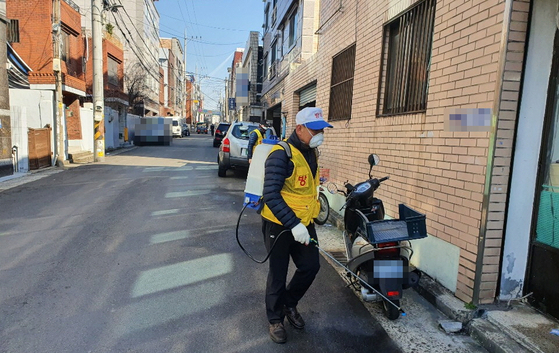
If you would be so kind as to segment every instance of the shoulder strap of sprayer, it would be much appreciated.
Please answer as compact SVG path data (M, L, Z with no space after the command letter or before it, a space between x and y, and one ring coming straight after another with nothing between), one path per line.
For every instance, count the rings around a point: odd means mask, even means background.
M288 158L290 159L292 158L292 154L290 146L287 142L282 140L283 141L278 142L278 146L279 145L284 149L286 153Z

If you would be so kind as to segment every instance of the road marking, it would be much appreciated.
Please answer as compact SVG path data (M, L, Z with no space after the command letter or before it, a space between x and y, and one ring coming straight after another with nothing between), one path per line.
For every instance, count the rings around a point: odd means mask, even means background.
M211 192L211 190L188 190L190 191L180 192L170 192L165 194L165 198L171 198L186 197L202 195L205 195Z

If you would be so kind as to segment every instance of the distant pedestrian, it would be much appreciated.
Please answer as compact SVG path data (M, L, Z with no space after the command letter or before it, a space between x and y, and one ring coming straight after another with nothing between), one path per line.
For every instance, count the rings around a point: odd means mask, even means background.
M211 136L215 135L214 134L214 130L215 128L213 124L211 124L210 127Z
M251 131L249 135L249 141L247 149L248 160L251 164L252 157L255 149L257 145L261 144L263 139L269 137L267 133L269 128L268 123L264 121L260 123L258 128Z

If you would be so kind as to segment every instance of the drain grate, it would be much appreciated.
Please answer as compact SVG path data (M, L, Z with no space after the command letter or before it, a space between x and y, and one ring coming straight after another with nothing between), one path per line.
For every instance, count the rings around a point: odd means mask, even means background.
M338 261L344 265L346 265L347 261L346 255L344 251L329 251L330 255L336 259Z

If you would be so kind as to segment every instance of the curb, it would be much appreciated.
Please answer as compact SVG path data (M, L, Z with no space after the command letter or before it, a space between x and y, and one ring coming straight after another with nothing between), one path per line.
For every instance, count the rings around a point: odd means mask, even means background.
M463 328L462 332L468 335L478 342L480 345L490 353L518 353L543 352L539 349L533 350L529 348L512 335L507 333L509 330L505 327L501 327L496 320L491 320L491 313L481 307L474 309L468 309L465 307L466 303L454 296L454 294L425 273L421 272L422 276L418 286L413 289L424 298L432 305L450 319L462 323ZM342 216L335 212L330 212L328 222L342 231L344 227L344 221Z
M523 346L515 341L512 337L502 331L495 325L483 318L479 318L472 321L469 326L469 332L470 336L480 343L489 353L524 353L535 352L531 350L528 350Z

